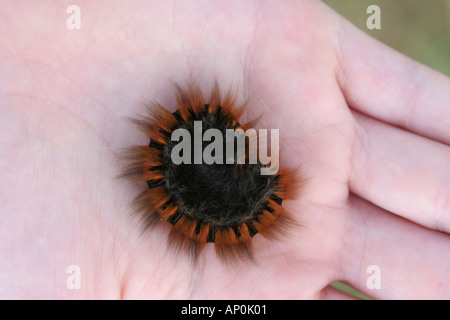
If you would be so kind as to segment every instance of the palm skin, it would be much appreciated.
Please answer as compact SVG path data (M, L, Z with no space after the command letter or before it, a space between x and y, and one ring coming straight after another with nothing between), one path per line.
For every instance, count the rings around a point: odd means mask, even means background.
M389 186L377 193L363 185L374 179L370 173L376 171L368 162L377 160L377 167L384 163L370 152L374 133L389 132L386 150L406 148L414 133L402 142L402 134L384 119L375 120L363 98L347 87L356 71L347 65L350 54L343 50L347 31L375 46L325 6L316 1L286 1L282 3L230 1L178 2L174 5L159 1L138 5L134 1L122 5L103 2L81 2L81 30L67 30L65 6L53 7L51 1L36 6L23 6L13 3L3 9L2 27L9 29L1 46L2 76L0 131L4 137L0 145L2 176L0 199L3 209L0 225L0 296L10 298L158 298L259 299L340 298L344 296L327 285L334 280L344 280L375 298L450 298L447 270L450 260L445 253L450 245L448 215L440 215L437 223L404 214L397 204L377 199L389 199ZM195 267L188 259L173 256L165 250L169 225L141 234L139 219L128 210L128 205L144 186L113 179L120 173L122 164L116 157L122 147L149 142L126 121L126 117L138 115L145 100L155 100L173 110L174 102L172 81L182 82L190 78L198 82L207 97L216 77L224 90L233 84L247 105L249 118L261 115L258 128L280 128L281 166L299 168L307 180L298 199L284 204L300 224L289 237L280 242L269 241L258 235L253 241L257 265L224 266L217 258L211 245L206 248ZM450 138L442 131L428 132L426 124L417 129L412 120L410 131L430 138L429 154L436 154L435 168L445 169ZM436 181L428 178L429 188L443 190L438 198L432 197L430 212L450 212L447 179ZM368 265L378 265L382 272L382 289L370 290L366 287ZM81 271L81 288L68 290L66 268L77 264ZM449 79L419 66L437 85L449 89ZM373 75L360 72L361 86L373 80ZM449 111L439 116L445 124L450 122ZM404 193L414 202L415 195L405 186ZM410 172L417 168L411 159L398 165L410 164ZM392 61L403 59L392 52ZM445 101L446 96L435 98L434 102ZM391 83L398 82L394 69Z

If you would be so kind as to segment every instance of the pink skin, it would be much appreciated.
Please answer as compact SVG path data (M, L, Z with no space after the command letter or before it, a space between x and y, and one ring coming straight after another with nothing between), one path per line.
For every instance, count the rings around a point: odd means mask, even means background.
M347 298L327 285L334 280L345 281L374 298L450 298L450 107L450 79L405 57L368 37L318 1L204 1L194 2L142 1L77 1L81 9L81 30L66 29L67 3L48 1L25 5L13 0L0 6L0 80L0 200L2 211L0 222L0 298L284 298ZM241 264L232 268L222 265L209 245L194 268L186 258L175 258L165 251L169 224L141 236L139 220L128 211L129 201L145 187L114 179L123 165L116 157L121 147L149 142L125 118L138 114L144 101L154 99L173 110L172 81L183 81L191 77L200 82L207 96L216 77L224 89L233 83L243 100L247 99L249 117L263 114L258 127L280 129L283 166L300 168L309 180L298 200L284 202L300 224L286 241L271 242L258 235L253 239L258 266ZM81 289L68 290L66 267L77 264L81 270ZM381 272L381 289L367 289L368 266L377 264Z

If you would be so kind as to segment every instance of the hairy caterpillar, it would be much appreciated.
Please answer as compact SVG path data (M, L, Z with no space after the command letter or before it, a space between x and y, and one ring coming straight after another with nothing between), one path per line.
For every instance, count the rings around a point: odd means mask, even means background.
M151 103L146 106L146 114L141 118L132 120L149 139L149 145L141 146L133 146L126 149L123 156L127 163L120 177L147 183L148 188L133 200L133 209L141 213L147 227L163 222L173 224L168 241L169 247L178 252L185 252L195 260L203 247L209 243L214 243L218 256L227 262L231 263L242 260L253 260L252 238L258 234L268 238L276 238L284 233L288 227L296 223L282 205L284 200L294 198L298 180L294 173L284 170L277 170L275 174L261 174L261 169L269 167L259 160L251 162L250 136L245 136L245 153L239 153L245 160L243 164L238 158L239 152L233 146L231 164L226 154L211 149L211 145L206 141L182 141L187 148L179 150L180 136L174 138L174 132L186 132L194 136L199 129L202 137L215 128L225 136L227 131L241 129L246 132L255 121L241 124L239 120L245 110L244 106L238 107L231 91L222 100L217 81L206 104L199 86L190 84L183 88L176 85L177 110L172 113L157 103ZM194 150L200 146L200 152L209 152L218 161L211 163L192 161L174 161L174 154L186 160L195 159ZM221 140L210 135L209 140L217 147L226 147L226 139ZM271 150L272 154L278 151Z

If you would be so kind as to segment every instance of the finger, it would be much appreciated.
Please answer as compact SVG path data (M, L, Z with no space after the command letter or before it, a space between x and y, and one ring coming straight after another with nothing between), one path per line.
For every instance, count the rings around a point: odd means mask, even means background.
M349 201L348 220L346 235L339 258L340 271L336 274L356 289L376 299L450 299L450 259L448 253L448 249L450 245L450 236L440 232L429 230L397 216L391 214L359 198L352 196Z
M378 119L401 127L438 141L450 144L450 78L418 63L406 57L377 41L369 37L349 23L343 20L339 35L340 45L339 51L340 65L338 72L338 81L348 103L351 107Z
M352 155L352 166L349 185L352 192L389 211L428 227L450 233L450 148L442 144L374 120L355 112L354 115L357 123L356 140Z

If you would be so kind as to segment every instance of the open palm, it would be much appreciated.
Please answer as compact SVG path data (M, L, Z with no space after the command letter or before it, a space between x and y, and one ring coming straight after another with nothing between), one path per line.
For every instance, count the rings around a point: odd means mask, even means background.
M450 79L406 58L361 33L318 1L265 2L261 1L188 1L169 4L165 1L116 3L80 1L81 30L66 29L66 7L43 1L37 6L21 7L15 3L2 6L0 24L4 31L0 44L1 69L0 114L1 217L0 222L0 296L18 298L262 298L339 298L344 296L327 285L334 280L343 280L375 298L449 298L450 196ZM146 100L154 100L174 110L173 83L193 79L201 85L207 98L216 77L224 91L232 84L247 103L249 119L261 115L258 128L280 128L283 167L299 168L308 181L297 200L284 203L300 225L282 242L271 242L258 235L253 240L257 265L225 266L216 258L213 246L206 246L195 268L188 259L173 256L165 250L169 225L141 235L139 219L128 210L128 203L145 187L114 179L122 170L116 154L122 147L149 142L125 120L138 114ZM369 289L366 285L368 266L376 266L381 273L381 288ZM79 290L67 288L68 266L79 266L81 283Z

